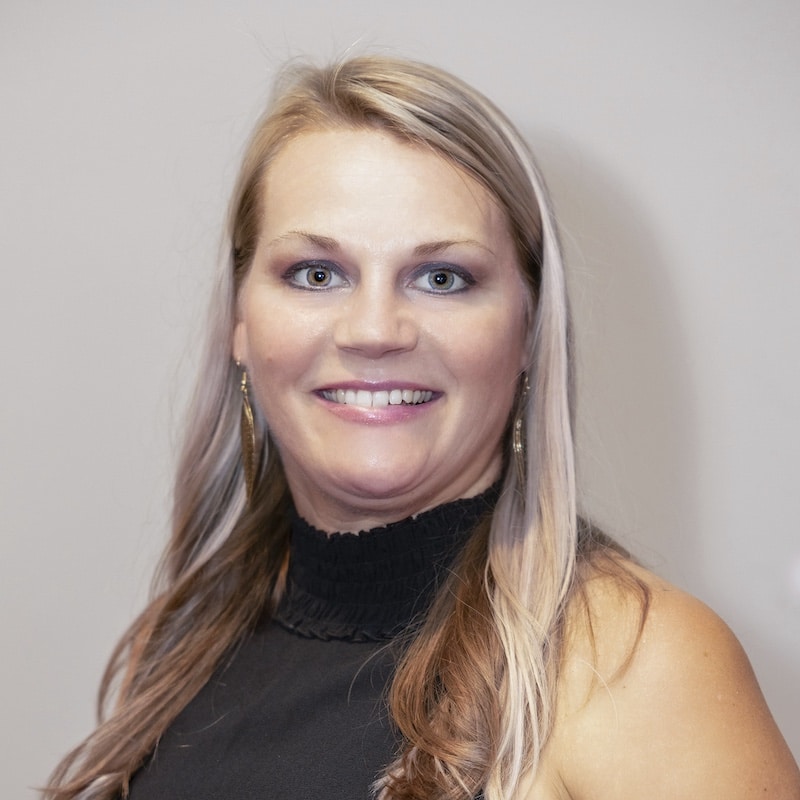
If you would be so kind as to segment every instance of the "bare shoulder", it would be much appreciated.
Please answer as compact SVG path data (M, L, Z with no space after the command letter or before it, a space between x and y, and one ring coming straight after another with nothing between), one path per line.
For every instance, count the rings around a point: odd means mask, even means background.
M557 720L543 760L550 772L556 772L567 795L574 799L693 798L736 800L755 797L800 800L800 772L771 716L744 651L726 624L704 604L637 566L625 563L630 582L602 573L587 578L568 615L564 657L558 691Z

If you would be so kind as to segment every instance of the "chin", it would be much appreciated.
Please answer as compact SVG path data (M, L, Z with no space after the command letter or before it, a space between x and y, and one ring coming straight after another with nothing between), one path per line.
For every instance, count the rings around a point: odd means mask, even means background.
M389 469L385 467L371 467L362 472L350 475L340 474L337 479L336 484L341 491L354 498L362 498L367 506L372 508L384 505L383 500L388 502L420 490L418 494L427 496L430 485L430 481L420 477L420 470L410 470L400 471L395 468ZM420 509L411 509L410 514Z

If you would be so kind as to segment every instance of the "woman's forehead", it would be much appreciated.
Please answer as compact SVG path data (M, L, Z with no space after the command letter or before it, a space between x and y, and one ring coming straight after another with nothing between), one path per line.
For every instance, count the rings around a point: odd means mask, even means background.
M384 132L344 129L328 131L314 131L295 137L273 160L262 186L262 235L270 239L293 230L308 230L311 224L314 234L335 236L340 232L370 228L381 235L413 228L421 240L475 240L492 250L492 242L508 237L506 216L493 197L481 184L452 162L434 151L406 143Z

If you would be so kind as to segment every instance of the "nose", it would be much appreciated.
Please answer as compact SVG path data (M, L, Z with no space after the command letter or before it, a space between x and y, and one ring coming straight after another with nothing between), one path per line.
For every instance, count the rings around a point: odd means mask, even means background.
M392 287L361 284L352 291L342 306L334 328L334 341L337 347L343 350L359 353L370 358L376 358L392 353L413 350L418 340L418 326L407 298Z

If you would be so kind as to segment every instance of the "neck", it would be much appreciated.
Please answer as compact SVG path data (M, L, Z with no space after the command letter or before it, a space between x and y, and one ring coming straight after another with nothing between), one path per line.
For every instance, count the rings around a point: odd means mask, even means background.
M452 502L408 518L355 535L351 533L328 534L313 527L299 517L293 520L290 558L286 592L275 617L279 623L300 635L326 639L373 640L389 639L406 628L427 609L432 598L448 576L453 562L480 521L492 512L499 490L496 485L480 495Z

